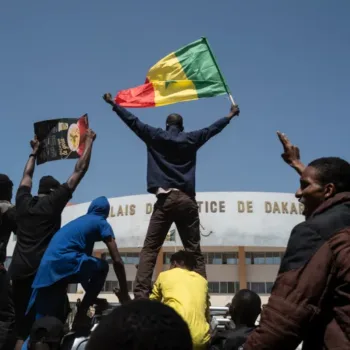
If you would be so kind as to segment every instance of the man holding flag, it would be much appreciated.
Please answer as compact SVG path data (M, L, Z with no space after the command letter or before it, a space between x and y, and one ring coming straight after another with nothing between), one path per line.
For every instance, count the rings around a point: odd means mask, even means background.
M120 91L114 100L109 92L103 96L104 100L111 105L113 109L128 127L146 144L148 153L147 180L148 192L155 194L157 198L149 225L143 248L141 252L134 291L135 298L148 298L151 291L152 276L157 257L172 224L176 225L185 250L193 253L196 261L195 271L206 278L205 263L200 247L200 227L198 206L195 197L195 176L197 151L210 139L222 131L229 123L233 117L239 115L239 107L235 105L226 83L206 39L202 38L166 56L157 63L148 71L145 84L131 89ZM170 114L166 120L166 129L155 128L141 122L138 118L123 107L139 108L144 107L155 107L202 98L223 95L228 94L232 103L231 109L228 115L206 128L196 131L184 132L183 119L179 114Z
M201 130L184 133L183 120L179 114L172 114L167 117L166 124L166 130L154 128L141 122L138 118L122 107L114 103L111 94L105 94L104 98L106 102L113 106L113 109L130 129L146 143L148 154L147 178L148 186L148 192L153 193L158 197L155 205L142 251L136 277L136 283L134 291L135 298L147 298L151 290L151 283L153 271L159 251L173 222L175 222L185 250L193 253L196 260L196 271L206 278L205 264L200 247L200 227L198 207L195 197L195 175L197 151L211 138L221 132L229 123L231 119L239 114L239 106L232 106L229 114L225 117L220 119L210 126Z

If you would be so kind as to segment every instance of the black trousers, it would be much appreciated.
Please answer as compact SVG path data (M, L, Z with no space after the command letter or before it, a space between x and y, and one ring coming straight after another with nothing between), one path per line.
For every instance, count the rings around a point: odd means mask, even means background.
M12 279L13 298L15 310L15 314L17 334L18 339L26 340L30 333L32 326L35 321L35 310L33 307L27 315L26 314L27 307L32 293L32 287L31 287L35 277L35 275L21 279Z
M15 328L15 314L12 296L12 290L9 278L6 270L2 268L0 271L0 350L13 350L16 341Z
M206 278L205 262L200 247L200 225L198 207L197 203L195 199L180 191L172 191L168 193L159 195L152 215L150 221L143 248L140 255L140 261L138 266L134 291L135 298L148 298L151 291L152 277L158 254L163 244L167 234L172 224L175 223L185 250L193 253L196 260L196 271Z

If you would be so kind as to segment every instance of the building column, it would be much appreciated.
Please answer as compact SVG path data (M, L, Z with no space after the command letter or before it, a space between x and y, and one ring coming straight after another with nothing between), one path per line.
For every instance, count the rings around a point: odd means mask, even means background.
M156 266L155 265L154 276L154 280L155 282L161 272L163 271L163 248L161 248L157 257Z
M245 254L245 250L244 246L239 246L238 249L238 273L239 279L240 289L246 289L247 287L246 267Z

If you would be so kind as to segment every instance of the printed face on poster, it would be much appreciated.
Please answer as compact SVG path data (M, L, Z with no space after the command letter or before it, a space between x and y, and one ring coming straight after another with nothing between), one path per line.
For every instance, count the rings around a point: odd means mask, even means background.
M66 159L74 159L78 158L83 154L85 147L85 138L86 132L89 126L87 113L79 118L63 118L38 122L34 124L34 132L40 142L40 153L38 154L37 161L38 165L51 161Z

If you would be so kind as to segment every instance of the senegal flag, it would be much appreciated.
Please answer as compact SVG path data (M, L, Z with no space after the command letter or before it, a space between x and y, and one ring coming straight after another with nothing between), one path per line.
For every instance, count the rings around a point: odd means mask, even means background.
M144 84L130 89L120 91L115 98L115 102L121 106L138 108L145 107L155 107L162 106L179 102L189 101L207 97L212 97L230 93L222 75L206 38L202 38L168 55L155 64L148 72L146 80Z

